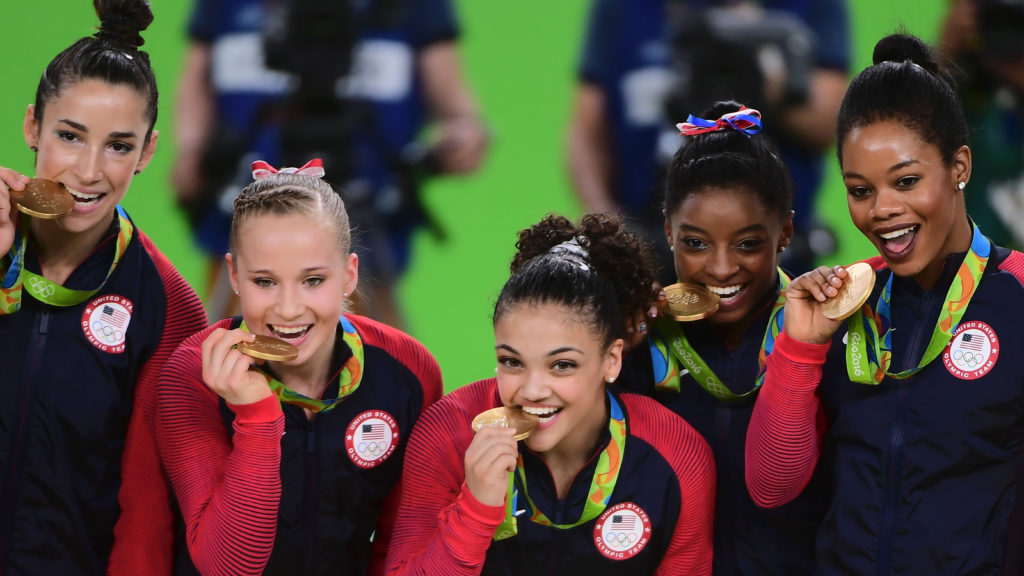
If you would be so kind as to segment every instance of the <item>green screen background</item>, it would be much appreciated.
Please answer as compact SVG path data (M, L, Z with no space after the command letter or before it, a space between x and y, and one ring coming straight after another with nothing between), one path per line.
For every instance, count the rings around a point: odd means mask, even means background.
M463 26L462 63L494 138L484 169L471 177L437 179L424 189L425 201L449 233L443 244L423 233L416 237L411 268L398 287L408 331L431 350L441 364L447 390L493 374L494 360L490 312L506 276L517 232L550 212L576 217L581 209L570 189L564 159L564 141L571 105L576 58L583 32L588 2L583 0L497 2L493 0L456 0ZM124 203L135 220L202 295L204 258L192 246L186 225L174 206L169 181L172 153L175 86L186 44L184 31L189 1L152 0L155 22L144 35L161 88L158 152L147 171L136 178ZM21 135L22 121L44 67L56 53L81 36L93 33L97 24L91 2L84 0L1 0L0 13L8 53L3 57L0 95L0 163L32 176L32 156ZM855 71L869 65L872 46L878 38L902 26L931 42L937 37L946 2L938 1L850 0ZM839 252L824 263L846 263L871 255L875 251L849 222L843 187L831 156L828 180L819 197L819 213L839 234Z

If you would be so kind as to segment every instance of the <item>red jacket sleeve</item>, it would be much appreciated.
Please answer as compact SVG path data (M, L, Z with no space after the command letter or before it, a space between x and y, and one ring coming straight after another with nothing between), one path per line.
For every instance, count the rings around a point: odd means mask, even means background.
M407 449L403 475L404 492L398 518L388 551L387 575L423 575L468 576L479 574L495 531L505 515L505 506L489 507L476 500L464 484L464 453L472 439L470 420L479 411L473 407L493 394L493 388L484 382L470 385L454 392L430 408L416 424Z
M706 576L711 574L713 551L713 531L716 485L716 474L713 454L705 439L682 418L650 398L633 394L622 394L621 397L628 410L632 429L631 433L656 448L667 461L675 473L681 496L681 508L669 545L657 570L656 575L672 576L677 575Z
M277 399L273 395L252 404L228 406L235 414L233 437L228 435L220 412L218 396L201 381L201 353L198 346L210 331L205 331L186 341L172 357L159 381L159 401L157 413L157 444L180 505L186 529L186 541L193 563L205 575L261 574L273 548L281 490L280 472L281 438L284 428L284 417Z
M784 331L776 341L774 350L767 360L766 378L757 399L748 430L746 445L746 482L752 499L760 506L767 508L782 506L796 498L811 479L819 458L825 429L822 407L816 391L822 377L822 368L830 344L816 345L791 339Z
M163 328L156 350L140 369L134 391L134 402L122 459L122 484L119 494L120 514L114 529L114 541L107 572L114 576L144 574L155 576L170 575L173 564L174 525L167 483L153 436L156 415L157 393L157 379L169 357L185 338L207 327L207 318L201 302L193 290L164 256L155 249L149 239L140 233L139 238L158 269L166 294L166 305Z

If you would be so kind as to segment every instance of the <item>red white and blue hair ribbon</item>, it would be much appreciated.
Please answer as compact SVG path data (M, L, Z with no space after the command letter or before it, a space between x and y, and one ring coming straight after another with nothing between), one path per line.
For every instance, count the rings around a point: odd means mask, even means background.
M301 167L288 167L278 170L265 161L260 160L252 162L252 173L254 180L258 180L279 173L299 174L319 178L323 178L325 174L322 161L319 157L311 160Z
M724 114L716 120L708 120L689 115L687 121L676 125L682 136L692 136L700 134L719 131L730 127L749 136L759 133L762 127L761 116L759 110L747 108L743 106L737 111Z

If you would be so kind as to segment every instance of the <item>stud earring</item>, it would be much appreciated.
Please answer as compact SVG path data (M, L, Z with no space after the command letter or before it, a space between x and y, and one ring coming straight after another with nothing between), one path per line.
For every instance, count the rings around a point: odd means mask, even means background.
M606 380L606 382L610 384L615 382L615 377L607 377Z
M966 186L966 182L962 181L961 180L958 184L958 189L962 191L965 190Z
M134 173L136 175L138 175L142 173L142 170L135 170Z
M34 146L29 146L30 150L34 152L38 152L38 147L33 145Z

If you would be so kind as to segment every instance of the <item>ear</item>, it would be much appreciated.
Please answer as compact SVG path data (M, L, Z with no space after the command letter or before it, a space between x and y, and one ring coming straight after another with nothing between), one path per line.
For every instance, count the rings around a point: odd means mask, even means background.
M787 247L790 243L794 233L794 229L793 222L796 211L790 210L783 222L782 228L778 242L778 248L780 252Z
M144 146L139 160L135 168L136 174L142 171L147 167L155 152L159 134L157 130L153 130L148 142Z
M239 287L239 282L237 276L237 270L232 253L225 253L225 260L229 275L229 279L232 290L237 294Z
M30 147L38 147L38 141L39 127L35 117L35 106L31 104L27 106L25 117L23 121L23 134L26 144Z
M969 182L972 170L972 154L969 146L963 145L954 153L952 160L952 174L954 178L954 188L961 182Z
M344 292L346 295L350 295L356 290L358 283L358 256L354 253L350 253L347 258L346 265L346 277L344 285Z
M664 223L664 231L670 250L673 246L673 238L671 222L666 215Z
M613 380L618 377L622 367L622 361L624 345L624 340L620 338L613 341L608 348L606 355L604 375L606 383L610 377Z

